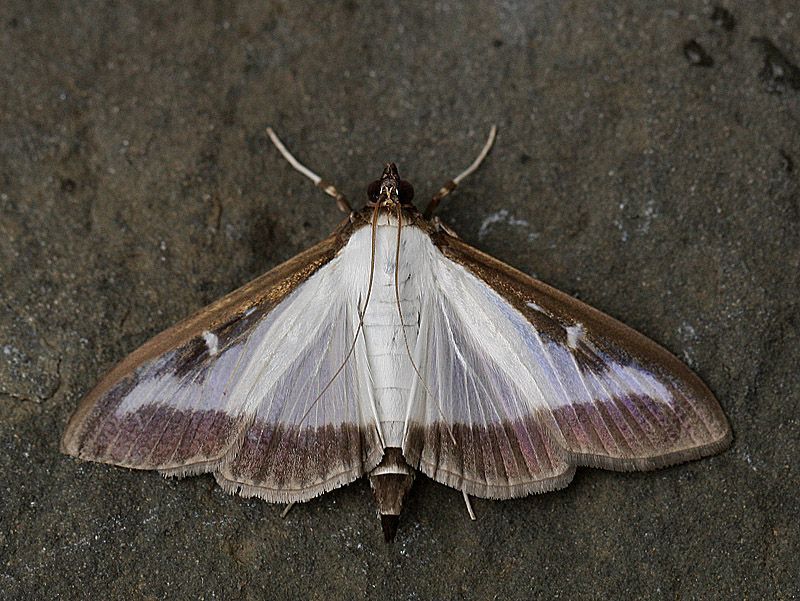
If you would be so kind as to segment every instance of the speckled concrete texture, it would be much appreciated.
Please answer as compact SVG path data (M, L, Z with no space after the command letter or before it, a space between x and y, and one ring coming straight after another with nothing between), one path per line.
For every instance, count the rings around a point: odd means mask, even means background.
M800 284L800 11L795 0L700 2L313 2L5 2L0 11L0 599L616 599L794 599L800 595L799 471ZM166 481L156 474L78 462L57 452L67 417L100 375L148 337L324 237L341 218L333 203L287 166L268 142L264 129L271 124L301 158L357 201L386 160L395 160L423 199L472 160L493 122L500 128L496 146L483 168L442 204L440 214L466 241L601 308L663 344L692 366L716 393L736 433L732 448L716 457L656 472L623 475L584 468L564 491L507 502L474 501L478 521L469 521L459 492L418 478L394 545L384 544L367 483L362 481L296 508L282 521L279 507L225 495L208 476Z

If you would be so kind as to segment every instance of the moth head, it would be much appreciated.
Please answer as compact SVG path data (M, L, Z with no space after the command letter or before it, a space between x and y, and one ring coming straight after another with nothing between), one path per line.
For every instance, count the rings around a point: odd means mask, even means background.
M393 163L388 163L379 179L372 182L367 189L369 204L373 206L377 205L385 207L412 206L411 202L413 198L414 192L412 185L408 182L400 179L396 165Z

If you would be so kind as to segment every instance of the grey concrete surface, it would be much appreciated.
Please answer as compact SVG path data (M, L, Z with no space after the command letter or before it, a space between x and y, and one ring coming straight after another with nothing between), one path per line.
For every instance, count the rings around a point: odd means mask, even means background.
M800 595L798 416L800 217L800 11L795 0L700 2L328 2L6 2L0 5L0 594L2 599L710 599L793 599ZM688 362L715 391L736 432L732 448L716 457L656 472L623 475L584 468L564 491L507 502L474 501L478 522L468 521L460 495L423 477L416 483L395 544L384 545L367 483L362 481L296 508L282 521L279 507L226 495L207 476L168 481L155 474L82 463L58 454L59 438L70 412L101 374L147 338L325 236L340 219L333 203L287 166L269 144L263 129L272 124L301 158L359 202L385 160L396 160L422 199L473 159L491 123L499 125L498 143L483 168L442 205L440 215L470 243L601 308L652 337Z

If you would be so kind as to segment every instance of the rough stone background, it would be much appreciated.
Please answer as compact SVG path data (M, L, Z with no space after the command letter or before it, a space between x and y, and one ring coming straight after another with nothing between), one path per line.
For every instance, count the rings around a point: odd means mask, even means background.
M800 11L795 0L700 2L368 2L12 2L0 5L0 598L5 599L595 599L793 599L800 595L798 313L800 250ZM583 468L565 491L506 502L475 501L478 522L469 522L459 493L420 477L393 546L383 543L368 486L362 481L298 507L283 521L278 507L226 495L207 477L165 481L159 475L79 462L58 454L58 440L70 412L101 374L147 338L328 234L340 218L332 202L289 168L267 141L264 126L273 125L300 157L357 200L386 160L396 160L422 199L472 160L492 123L499 124L498 143L483 168L441 207L441 215L470 243L617 316L666 346L691 365L717 394L736 432L733 446L720 456L656 472L626 475Z

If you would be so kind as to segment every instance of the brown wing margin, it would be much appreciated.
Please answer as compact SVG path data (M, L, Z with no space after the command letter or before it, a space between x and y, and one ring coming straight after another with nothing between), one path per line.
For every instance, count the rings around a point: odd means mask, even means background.
M278 323L293 305L282 302L334 258L353 230L347 222L333 235L145 343L109 372L81 403L69 422L60 446L63 452L80 458L138 469L154 469L171 476L212 472L224 490L276 502L303 501L358 478L379 462L382 451L377 431L357 409L356 372L346 369L329 391L337 390L338 405L324 400L304 424L299 418L308 399L294 397L293 390L314 397L308 385L281 380L272 392L251 387L256 405L244 408L249 393L231 394L243 366L254 357L255 346L271 323ZM337 340L351 334L332 323L315 334L325 336L324 347L330 349L326 362L338 365L346 348ZM318 346L306 337L304 321L295 321L294 337L307 342L308 348L300 350L293 364L305 369Z
M476 401L497 410L499 416L488 424L458 423L445 427L434 418L416 424L408 447L421 470L439 481L482 497L505 498L560 488L570 481L575 466L582 465L617 470L652 469L717 453L730 445L732 433L717 400L700 379L668 351L620 322L450 236L434 234L433 241L446 257L469 271L501 297L532 326L530 338L553 377L541 387L543 392L564 397L526 414L523 404L509 397ZM507 384L494 389L512 391L514 384ZM537 377L544 381L543 369L538 368ZM455 446L449 439L455 434Z
M219 331L229 324L240 323L245 313L253 309L260 317L269 312L301 283L333 258L342 245L341 237L335 233L316 245L283 263L152 338L130 354L107 373L83 399L69 420L61 442L61 452L81 458L81 446L87 425L86 419L98 400L111 389L132 376L137 367L171 350L183 348L191 341L196 339L205 331Z

